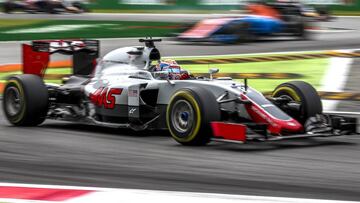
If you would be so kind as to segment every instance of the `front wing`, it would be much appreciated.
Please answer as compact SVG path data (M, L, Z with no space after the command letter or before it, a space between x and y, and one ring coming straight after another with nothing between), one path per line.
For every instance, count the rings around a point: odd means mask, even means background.
M352 117L336 116L332 115L328 115L331 120L326 126L327 130L323 131L303 132L298 133L300 134L294 134L274 135L268 134L267 128L268 124L244 123L215 122L211 123L213 134L212 140L215 141L237 143L255 142L276 141L296 139L312 138L317 137L333 137L349 135L358 135L360 134L357 130L357 119ZM343 122L339 122L340 119Z

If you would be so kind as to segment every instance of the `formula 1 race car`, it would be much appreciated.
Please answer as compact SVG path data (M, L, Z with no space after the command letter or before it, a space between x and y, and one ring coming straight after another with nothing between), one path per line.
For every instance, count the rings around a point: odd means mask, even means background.
M4 13L11 13L15 11L23 11L29 13L43 13L41 12L55 14L63 12L76 13L82 13L86 11L86 9L82 3L77 1L52 0L46 0L24 1L17 1L7 0L9 1L5 1L2 5Z
M329 137L356 134L357 122L356 118L323 114L322 109L322 103L316 91L310 84L300 81L287 82L277 86L272 95L268 97L248 86L247 79L243 83L237 82L228 77L215 78L219 69L213 68L209 70L209 78L203 77L194 77L173 60L167 61L161 60L161 55L154 43L162 40L152 39L140 39L146 46L139 46L120 48L110 52L100 59L96 60L99 55L99 43L95 40L73 40L33 41L31 45L23 44L23 74L10 77L6 84L3 96L3 109L9 122L16 126L38 126L46 119L51 119L118 128L130 128L134 130L157 129L167 129L177 142L186 145L204 145L212 140L244 143L250 141L264 141L312 137ZM43 77L48 64L50 55L56 53L73 55L73 74L63 79L63 84L44 83Z
M209 19L202 20L184 32L178 35L177 39L181 41L200 42L209 42L232 43L254 41L262 37L277 36L293 36L298 39L310 39L310 34L307 29L310 25L310 20L299 12L295 12L289 7L282 7L278 4L274 5L254 5L251 9L251 15L247 15L239 17L229 17Z

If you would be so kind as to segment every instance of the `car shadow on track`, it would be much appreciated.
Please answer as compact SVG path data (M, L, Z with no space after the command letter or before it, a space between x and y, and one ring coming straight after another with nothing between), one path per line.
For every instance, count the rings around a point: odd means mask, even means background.
M313 148L325 147L338 146L357 146L357 143L349 142L338 140L327 140L319 138L306 138L299 140L294 140L265 142L258 142L254 143L254 142L241 145L234 147L234 145L226 144L221 144L221 149L219 145L213 145L210 147L220 150L224 150L238 152L262 152L267 151L286 150ZM330 139L332 138L327 138Z
M151 130L137 131L127 128L112 128L99 126L71 123L47 123L43 125L40 127L45 128L50 128L55 129L68 130L80 132L84 132L99 133L108 135L119 136L132 136L141 137L162 136L170 136L169 132L165 130Z
M352 141L347 142L338 137L334 138L308 138L293 140L288 140L265 142L253 142L244 144L240 144L217 142L212 142L206 146L196 146L198 147L190 146L184 146L171 141L171 144L175 147L179 147L197 149L205 149L221 150L239 152L260 152L282 150L287 150L325 147L338 146L356 146L359 144ZM122 128L118 129L89 125L78 124L70 123L47 123L43 125L42 124L41 128L53 129L86 133L91 133L97 136L100 134L103 134L104 139L110 139L122 137L131 137L135 139L141 139L146 138L148 139L152 137L161 137L165 138L172 139L170 133L165 130L153 130L135 131L130 129L126 129ZM87 136L90 134L86 134Z

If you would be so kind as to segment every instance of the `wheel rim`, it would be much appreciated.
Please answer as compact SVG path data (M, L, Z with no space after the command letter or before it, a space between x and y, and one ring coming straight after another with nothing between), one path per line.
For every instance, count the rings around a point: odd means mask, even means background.
M176 131L183 133L187 132L192 129L195 118L194 112L193 108L189 102L185 100L179 100L173 105L173 109L171 114L171 118L172 124Z
M14 116L20 113L22 104L20 93L20 91L15 87L10 87L6 90L5 97L5 107L7 112L9 116Z

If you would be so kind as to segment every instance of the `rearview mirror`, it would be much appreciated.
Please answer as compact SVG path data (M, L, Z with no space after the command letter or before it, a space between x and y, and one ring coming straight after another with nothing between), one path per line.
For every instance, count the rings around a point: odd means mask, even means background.
M210 68L209 71L210 76L210 80L214 79L213 78L213 74L220 72L219 71L219 69L217 68Z
M209 71L210 74L214 74L219 72L219 69L217 68L210 68Z
M157 71L152 73L154 78L158 79L165 80L169 78L169 72L165 71Z

